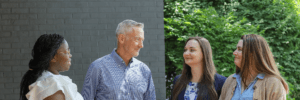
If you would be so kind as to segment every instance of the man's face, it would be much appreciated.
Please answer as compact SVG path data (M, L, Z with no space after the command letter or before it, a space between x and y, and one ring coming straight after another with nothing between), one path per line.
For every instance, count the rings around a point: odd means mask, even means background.
M144 34L144 33L143 29L138 27L134 27L133 29L132 27L132 32L130 33L126 33L125 36L125 41L123 46L125 50L125 52L129 55L127 56L136 57L140 54L139 53L140 49L143 48Z

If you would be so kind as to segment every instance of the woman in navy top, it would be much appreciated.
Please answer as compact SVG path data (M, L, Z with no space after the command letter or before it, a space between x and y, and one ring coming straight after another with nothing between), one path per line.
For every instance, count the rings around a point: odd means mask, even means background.
M227 78L216 73L216 70L213 61L212 56L212 52L210 44L208 40L202 37L191 37L186 41L184 49L183 57L184 59L183 70L181 75L176 76L173 82L174 86L173 87L171 96L171 100L217 100L220 95L222 87L226 79Z

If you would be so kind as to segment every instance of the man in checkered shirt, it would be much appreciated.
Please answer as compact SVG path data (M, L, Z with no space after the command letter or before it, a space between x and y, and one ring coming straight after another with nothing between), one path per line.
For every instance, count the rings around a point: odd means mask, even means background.
M144 24L131 20L124 20L123 22L119 23L117 28L116 33L118 44L116 49L112 50L111 53L96 60L90 65L86 75L82 91L82 95L85 100L93 100L91 99L98 100L156 100L155 89L152 77L151 71L147 65L133 57L137 57L141 48L143 48L144 34L144 29L143 31Z

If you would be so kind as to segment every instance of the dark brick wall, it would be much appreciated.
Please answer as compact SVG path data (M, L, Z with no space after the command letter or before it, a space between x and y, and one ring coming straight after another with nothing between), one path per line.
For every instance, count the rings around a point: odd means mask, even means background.
M165 48L164 44L163 15L163 0L0 0L0 100L17 100L19 96L19 85L22 77L28 69L28 63L31 58L30 53L37 38L42 34L58 33L64 36L68 42L73 56L72 59L72 65L69 71L61 73L61 74L69 76L77 85L80 93L82 88L84 78L90 63L96 59L110 53L116 46L115 30L118 23L126 19L132 19L145 24L145 36L144 47L137 58L148 65L152 72L156 90L157 100L164 100L166 95L165 80L165 63L164 52Z

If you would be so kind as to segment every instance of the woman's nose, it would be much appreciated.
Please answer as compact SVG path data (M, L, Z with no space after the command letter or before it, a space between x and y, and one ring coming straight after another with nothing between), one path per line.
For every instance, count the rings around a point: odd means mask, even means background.
M236 55L237 54L236 50L237 51L236 49L233 53L233 55Z

